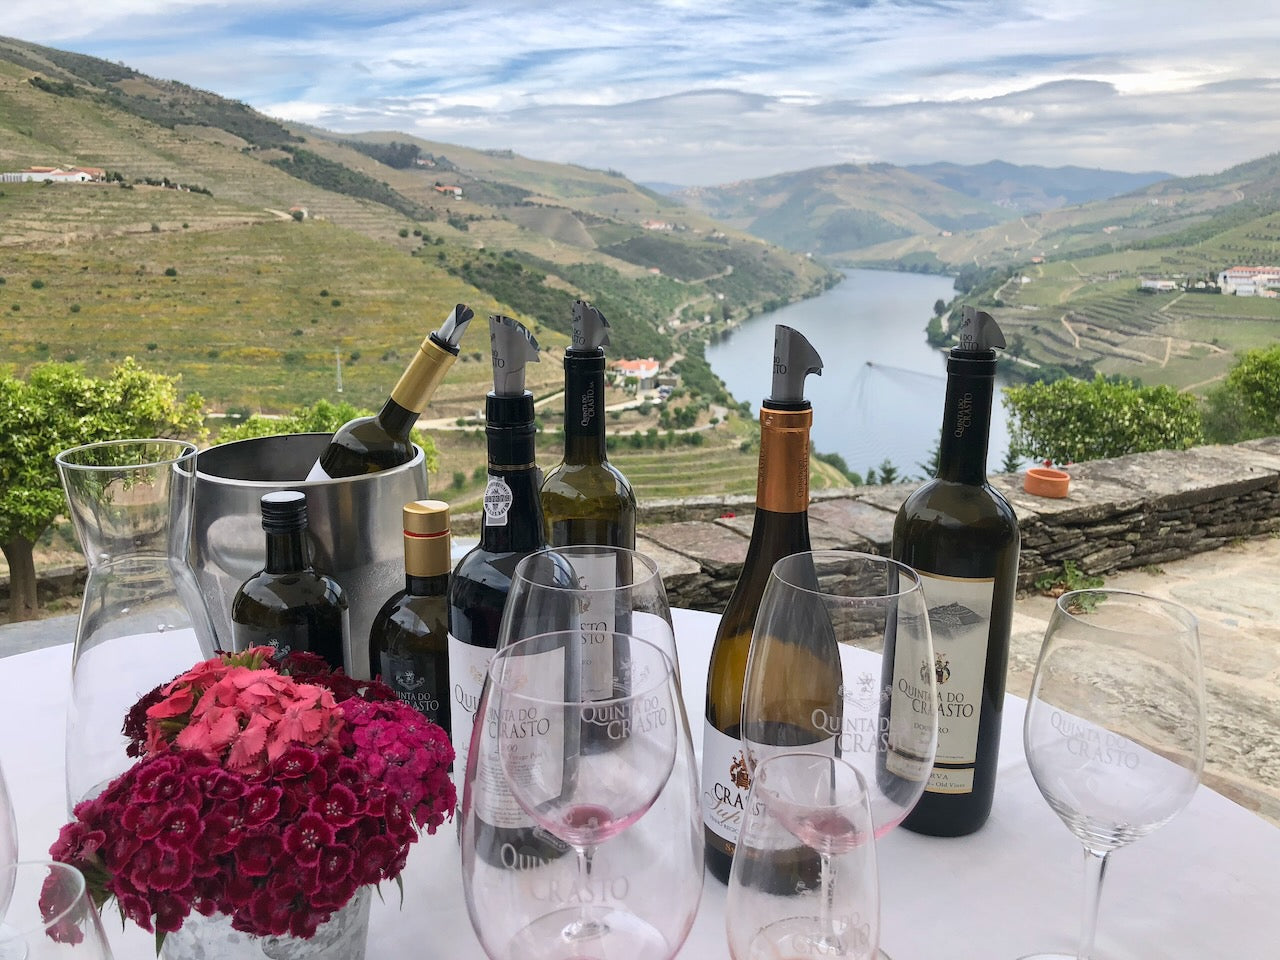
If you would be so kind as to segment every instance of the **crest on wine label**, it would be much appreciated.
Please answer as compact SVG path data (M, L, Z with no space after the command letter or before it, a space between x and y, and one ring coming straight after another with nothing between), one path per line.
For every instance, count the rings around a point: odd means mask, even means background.
M570 348L573 352L584 352L593 353L610 344L609 335L609 323L602 313L590 303L578 299L573 306L572 331L572 342Z
M970 305L963 305L961 313L961 323L956 332L958 343L954 349L958 352L985 352L1006 346L1005 338L998 324L988 312L978 310Z

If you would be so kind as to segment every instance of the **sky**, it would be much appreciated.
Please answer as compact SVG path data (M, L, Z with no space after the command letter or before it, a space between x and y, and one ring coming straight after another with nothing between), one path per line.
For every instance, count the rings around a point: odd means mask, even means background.
M613 170L641 183L712 185L835 163L1007 162L1193 175L1212 172L1280 150L1280 1L1236 0L1225 8L1198 0L797 0L782 4L752 0L565 0L358 0L6 0L0 34L100 57L245 102L268 115L348 133L387 129L431 140Z

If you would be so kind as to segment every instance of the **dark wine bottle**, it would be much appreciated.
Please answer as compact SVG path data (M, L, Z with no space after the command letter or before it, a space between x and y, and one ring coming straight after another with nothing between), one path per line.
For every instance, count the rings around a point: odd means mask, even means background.
M990 315L965 306L957 344L947 361L948 378L937 476L912 493L901 506L894 525L892 556L915 569L921 578L933 636L939 704L938 754L924 795L902 824L910 830L936 836L959 836L977 831L989 816L993 801L1020 544L1018 521L1010 504L987 482L986 465L996 363L995 347L1004 347L1004 337Z
M488 470L479 543L458 561L448 587L449 615L448 657L451 692L451 729L455 755L454 771L466 772L476 714L490 661L498 645L501 620L515 567L525 556L546 547L539 493L541 477L535 461L533 396L524 386L526 364L540 361L537 342L520 323L504 316L491 316L490 325L494 388L486 397L486 425ZM478 823L477 853L491 863L522 867L542 863L565 852L565 844L536 827L508 793L489 789L477 797Z
M761 439L755 517L745 562L716 633L709 664L702 759L702 788L707 870L726 883L750 783L740 736L743 682L754 622L771 569L779 558L810 550L808 526L809 473L809 433L812 422L811 404L803 397L804 379L811 373L821 374L823 360L799 332L781 325L775 327L772 392L760 410Z
M308 481L356 476L388 469L410 461L414 457L410 435L414 425L458 355L460 341L474 313L465 304L457 304L438 330L431 333L422 343L382 407L375 415L353 419L338 429L308 475Z
M551 546L602 545L635 549L636 499L630 483L607 458L604 409L605 381L605 346L609 344L607 319L594 307L583 301L576 301L573 310L573 339L564 356L565 384L564 459L548 473L542 487L541 496L548 542Z
M388 599L372 620L369 642L370 676L381 678L396 694L398 698L447 731L450 727L448 652L448 605L447 588L451 569L449 504L434 499L407 503L403 509L406 588Z
M333 579L315 570L311 564L306 542L307 515L305 495L297 490L267 493L261 497L262 526L266 534L266 567L246 580L238 590L231 607L233 643L238 652L253 646L271 646L279 657L292 652L308 651L320 655L334 668L349 668L344 661L349 644L349 605L342 587Z

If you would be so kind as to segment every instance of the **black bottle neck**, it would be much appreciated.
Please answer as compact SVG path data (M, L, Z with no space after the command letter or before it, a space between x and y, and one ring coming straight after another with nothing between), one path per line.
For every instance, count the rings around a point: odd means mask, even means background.
M986 468L996 364L993 351L986 355L958 356L953 353L947 361L948 375L942 432L940 440L938 477L943 480L974 485L986 483Z
M302 571L310 565L304 537L304 528L286 531L267 531L266 536L266 559L265 572L272 574L284 574Z
M482 516L480 544L482 549L492 552L532 552L545 546L540 496L541 476L535 462L534 440L535 436L533 396L527 391L521 397L504 397L489 393L486 402L486 426L489 477Z
M574 464L599 464L607 459L604 413L605 359L602 352L584 355L568 351L564 360L565 375L564 462Z
M432 576L417 576L410 574L406 574L406 593L415 597L445 596L447 592L449 573L445 573Z
M409 441L411 432L420 414L408 409L389 397L375 418L389 436L397 440L405 442Z

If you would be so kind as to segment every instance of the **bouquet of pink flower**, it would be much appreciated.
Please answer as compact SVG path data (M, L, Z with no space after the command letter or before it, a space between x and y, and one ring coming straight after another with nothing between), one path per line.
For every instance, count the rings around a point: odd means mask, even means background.
M179 929L190 912L227 914L236 929L262 936L287 934L307 939L362 886L398 878L420 828L432 833L455 809L455 790L447 772L454 755L447 735L379 683L355 681L309 654L294 654L276 663L266 647L209 659L143 697L124 722L130 755L141 759L95 798L80 803L50 851L53 857L81 868L98 907L114 896L124 916L159 936Z

